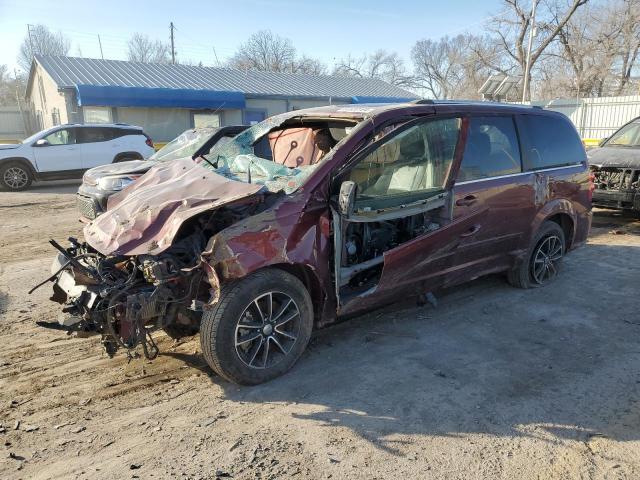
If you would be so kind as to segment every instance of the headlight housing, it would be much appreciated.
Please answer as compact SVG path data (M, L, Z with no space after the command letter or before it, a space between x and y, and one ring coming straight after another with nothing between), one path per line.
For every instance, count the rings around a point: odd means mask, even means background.
M137 177L131 177L127 176L125 177L105 177L101 178L98 182L98 186L100 189L114 191L119 191L123 189L127 186L135 181Z

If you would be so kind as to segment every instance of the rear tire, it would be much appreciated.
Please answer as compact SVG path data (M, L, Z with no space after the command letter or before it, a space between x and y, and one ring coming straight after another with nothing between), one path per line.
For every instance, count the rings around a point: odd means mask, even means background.
M558 224L552 221L546 221L541 226L532 241L524 261L514 269L508 272L508 280L511 285L520 288L537 288L552 282L558 275L565 252L566 244L563 230Z
M25 190L31 186L33 179L29 168L20 162L8 162L0 166L0 189L4 191L11 191L16 192Z
M292 275L278 269L267 269L255 273L239 281L223 287L219 300L212 309L204 312L200 331L201 345L204 356L210 367L221 376L232 382L245 385L256 385L273 379L283 374L293 366L306 348L311 335L313 324L313 307L309 293L301 281Z

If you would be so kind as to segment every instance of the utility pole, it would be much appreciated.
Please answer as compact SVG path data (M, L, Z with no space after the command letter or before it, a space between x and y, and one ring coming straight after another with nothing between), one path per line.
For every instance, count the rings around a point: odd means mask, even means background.
M531 24L528 43L527 53L524 76L524 81L522 97L522 102L526 102L526 97L529 86L530 65L531 57L532 44L536 29L535 22L536 9L538 0L533 0L531 16L530 20Z
M175 64L175 49L174 36L174 32L175 28L173 22L170 22L170 32L171 50L172 64Z
M220 67L220 64L215 47L216 46L212 46L213 51L216 61L217 66Z
M100 35L99 34L97 35L100 49L101 55L102 60L104 60L103 50L102 47Z
M32 24L27 24L28 33L29 43L31 54L33 56L35 54L33 45L33 41L31 31Z

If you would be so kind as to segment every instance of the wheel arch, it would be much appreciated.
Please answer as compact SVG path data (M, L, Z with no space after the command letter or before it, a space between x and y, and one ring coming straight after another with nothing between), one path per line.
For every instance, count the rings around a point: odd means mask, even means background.
M531 235L535 235L543 223L547 221L552 221L556 223L562 228L565 235L565 250L569 250L572 247L575 235L575 228L577 221L577 214L573 205L569 200L563 199L557 199L546 204L538 213L535 218L532 226Z
M31 161L24 157L10 157L6 158L0 159L0 167L8 163L17 163L23 165L28 169L31 176L35 179L37 176L37 172L34 167Z
M547 218L546 221L551 221L556 223L562 228L565 238L565 251L570 249L572 245L573 241L575 227L574 224L574 220L568 213L560 212L562 213L557 213Z
M122 161L126 159L133 160L143 160L144 158L139 152L133 151L130 151L126 152L121 152L115 155L114 159L113 159L112 163L117 163Z
M258 270L270 269L278 269L286 272L292 275L302 282L311 297L314 314L314 324L318 324L321 320L326 298L326 295L319 278L309 265L292 263L276 263L264 267Z

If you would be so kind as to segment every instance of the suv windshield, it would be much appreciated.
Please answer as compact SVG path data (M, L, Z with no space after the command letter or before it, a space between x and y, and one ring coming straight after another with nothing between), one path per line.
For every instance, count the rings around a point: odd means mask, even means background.
M148 160L158 162L163 162L173 160L179 158L190 157L194 155L197 150L201 147L216 133L217 129L213 128L196 129L188 130L184 132L163 147L150 157Z
M239 181L263 185L271 192L283 191L288 194L298 189L325 158L337 143L349 134L355 122L342 122L330 120L320 120L296 123L287 117L274 116L249 128L224 144L215 145L209 154L205 155L206 162L201 162L200 165L228 178Z
M611 137L606 143L607 146L616 146L635 147L640 146L640 122L635 122L625 126L613 135Z

